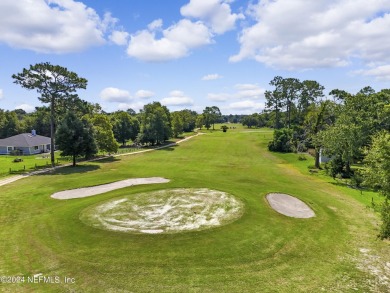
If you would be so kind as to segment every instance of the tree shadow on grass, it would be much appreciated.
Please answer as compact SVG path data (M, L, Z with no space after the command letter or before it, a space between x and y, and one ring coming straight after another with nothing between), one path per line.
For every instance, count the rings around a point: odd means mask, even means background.
M57 175L63 175L80 174L98 170L99 168L100 170L100 166L96 165L82 164L84 165L76 165L75 167L71 166L68 166L56 169L48 172L37 174L38 176Z
M96 162L101 163L110 163L118 161L120 161L120 159L115 157L111 157L113 156L105 158L104 159L96 160Z
M155 150L160 151L174 151L176 147L178 147L177 143L176 145L169 146L161 148L158 148Z

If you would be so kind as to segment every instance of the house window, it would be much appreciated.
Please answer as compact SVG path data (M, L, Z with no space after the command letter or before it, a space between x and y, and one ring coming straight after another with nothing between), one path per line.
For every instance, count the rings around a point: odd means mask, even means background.
M37 151L35 150L39 150L39 146L34 146L34 150Z
M12 146L8 146L7 149L8 152L12 152L13 151L13 147Z

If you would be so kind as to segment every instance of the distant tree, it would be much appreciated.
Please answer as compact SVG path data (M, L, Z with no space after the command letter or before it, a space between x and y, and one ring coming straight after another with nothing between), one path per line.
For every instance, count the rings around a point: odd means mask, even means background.
M315 167L320 169L320 156L321 140L317 139L317 135L320 131L324 131L328 127L334 124L335 120L334 111L335 104L329 100L326 100L317 105L313 103L307 110L307 112L303 126L305 132L305 136L308 145L315 148Z
M325 94L323 92L325 88L316 81L312 80L304 80L301 85L301 92L299 96L298 107L299 123L302 123L307 113L310 106L311 105L318 102L318 100L322 98Z
M329 92L329 95L333 96L333 98L335 102L339 101L344 101L347 97L351 95L351 94L343 90L335 89L334 89Z
M96 114L92 116L91 120L95 133L96 140L98 149L101 151L111 153L116 153L118 150L118 144L114 136L113 127L109 119L106 115L102 114Z
M382 224L379 236L381 239L388 238L390 239L390 171L390 133L387 131L382 131L373 136L372 143L371 148L367 150L367 155L365 159L366 168L363 171L364 184L365 183L375 188L379 188L380 193L386 198L381 208Z
M125 111L132 116L135 116L137 114L136 111L130 108Z
M140 132L137 138L138 141L142 143L156 144L160 144L167 140L172 135L171 122L170 112L166 106L162 106L159 102L153 102L153 103L145 105L141 111L140 114L141 123Z
M197 128L202 129L203 126L205 122L204 123L204 118L203 114L199 114L196 118L196 126Z
M73 112L68 112L65 116L60 124L57 129L56 136L56 143L61 151L62 151L61 156L72 156L73 160L73 166L76 166L76 158L79 156L83 156L87 159L97 153L97 147L92 124L86 119L81 119L76 116Z
M213 130L215 129L214 125L218 122L218 120L222 115L220 110L217 106L213 106L211 107L207 107L203 110L203 114L205 126L208 130L213 124Z
M254 115L249 115L243 118L242 121L242 125L247 127L250 128L258 126L259 120L258 122L257 115L253 114Z
M50 131L50 108L48 107L42 106L44 107L36 107L34 112L29 115L30 119L30 123L28 125L31 129L29 130L35 129L37 134L44 136L50 137L51 132Z
M2 117L3 115L2 121L0 121L1 128L0 129L0 138L5 138L19 134L21 130L21 124L18 118L16 113L13 111L4 111Z
M273 80L271 80L270 85L275 86L274 95L277 93L277 97L281 100L281 104L286 107L287 117L287 127L290 128L291 124L291 110L293 107L294 101L298 99L302 89L302 85L299 79L293 78L283 78L279 76L275 76Z
M183 133L183 122L182 117L179 112L175 112L171 114L172 122L172 128L173 136L176 138L181 134Z
M273 128L278 129L282 127L281 118L281 113L283 106L283 100L282 93L279 92L275 90L273 91L267 91L265 92L266 104L266 108L267 110L272 112L273 113L273 117L271 116L274 123L273 124Z
M30 65L30 69L25 69L20 73L12 75L14 82L29 90L36 90L40 95L39 100L44 103L49 103L50 109L50 127L51 131L50 135L51 139L51 162L53 168L55 165L54 150L55 118L56 106L68 100L74 100L78 96L74 93L79 89L85 89L87 85L87 80L78 76L76 73L69 71L65 68L57 65L52 65L47 62L45 63L39 63L34 65Z
M136 139L139 132L139 124L138 120L134 117L132 117L129 113L122 111L120 111L113 114L113 129L114 135L117 141L121 143L122 143L123 147L130 138L133 142Z

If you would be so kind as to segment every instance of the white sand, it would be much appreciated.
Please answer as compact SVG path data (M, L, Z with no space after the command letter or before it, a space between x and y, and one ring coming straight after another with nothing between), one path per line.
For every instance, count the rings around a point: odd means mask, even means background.
M108 192L114 190L122 188L136 185L153 184L166 183L170 181L170 180L164 178L158 177L152 177L150 178L137 178L129 179L101 185L90 187L81 188L57 192L51 195L52 198L63 200L67 199L71 199L87 197Z
M315 217L314 211L307 205L302 201L292 196L285 194L275 193L271 193L266 196L266 198L272 208L278 212L282 214L290 217L299 218L308 218Z
M138 194L127 197L106 202L86 212L81 218L84 222L97 228L101 228L113 231L117 231L135 233L156 234L165 233L177 233L185 231L197 230L201 230L222 225L230 222L241 216L243 211L243 204L232 196L223 192L202 188L204 189L176 189L164 190L147 193Z

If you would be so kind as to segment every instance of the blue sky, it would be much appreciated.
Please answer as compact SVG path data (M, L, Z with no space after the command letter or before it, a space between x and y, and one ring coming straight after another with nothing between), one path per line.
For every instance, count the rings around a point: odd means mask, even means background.
M137 111L145 104L158 100L172 111L188 108L200 112L207 106L218 106L224 114L248 114L261 111L264 107L264 91L270 88L268 84L276 75L315 80L325 86L327 93L336 87L354 93L368 84L377 90L390 87L390 0L273 0L235 0L133 0L129 1L119 0L106 1L100 0L0 0L0 108L10 110L21 108L29 112L41 105L35 91L28 91L13 83L11 76L32 64L46 61L66 67L88 80L88 88L77 92L82 99L101 104L105 112L131 108Z

